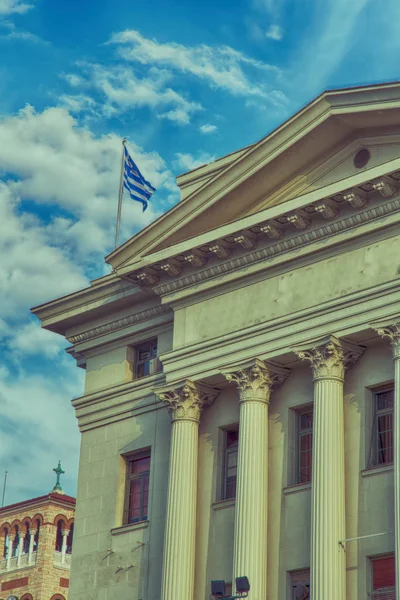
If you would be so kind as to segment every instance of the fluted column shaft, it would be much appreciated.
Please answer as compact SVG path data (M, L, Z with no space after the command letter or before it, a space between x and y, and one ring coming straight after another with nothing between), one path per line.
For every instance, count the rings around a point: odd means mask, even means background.
M247 576L250 584L249 600L266 600L267 594L267 525L268 503L268 408L271 390L274 384L282 382L289 372L282 369L272 371L265 362L256 359L250 367L225 373L228 380L236 383L239 391L240 411L235 522L233 580L235 582L236 577Z
M346 576L345 554L338 542L345 539L345 479L344 446L343 380L320 379L314 382L314 426L313 449L312 488L311 574L311 584L312 596L315 600L319 598L341 600L346 598Z
M297 352L300 357L310 361L313 370L314 386L314 413L312 463L312 508L310 574L311 578L311 599L316 600L346 600L346 563L345 554L339 542L346 538L345 515L345 473L344 450L344 416L343 389L345 368L357 359L362 352L362 348L351 344L340 342L334 336L318 341L309 349Z
M395 388L394 391L394 412L393 435L394 480L394 497L395 547L396 589L396 600L400 600L400 321L396 323L386 326L376 328L379 334L390 339L393 351L394 371Z
M201 411L206 404L210 404L217 394L214 390L186 381L182 387L158 393L160 399L169 403L169 409L172 420L169 474L164 551L161 600L193 600L194 592L196 510L198 461L198 429Z
M268 481L268 402L260 402L250 399L240 403L240 436L238 456L235 525L234 556L234 578L246 575L251 583L251 598L255 600L265 600L267 591L267 527L268 495L267 491Z

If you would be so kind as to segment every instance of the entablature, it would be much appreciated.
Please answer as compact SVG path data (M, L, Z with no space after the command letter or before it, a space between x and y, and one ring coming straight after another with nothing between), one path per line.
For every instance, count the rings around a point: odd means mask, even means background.
M312 192L281 205L270 208L145 257L140 261L116 270L117 275L161 296L163 303L186 302L192 296L240 279L239 285L243 285L243 279L256 271L264 272L273 266L276 256L282 262L295 259L307 248L306 252L316 253L321 250L367 234L371 230L370 223L376 229L376 222L384 218L384 226L388 227L398 221L400 202L398 191L400 184L400 159L395 159L388 165L380 165L364 173L360 173L343 181Z

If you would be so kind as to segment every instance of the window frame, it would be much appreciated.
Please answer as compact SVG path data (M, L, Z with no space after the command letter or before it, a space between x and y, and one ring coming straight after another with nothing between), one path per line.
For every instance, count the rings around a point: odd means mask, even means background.
M222 444L222 461L220 493L220 500L223 501L235 500L236 496L237 486L236 488L237 480L237 461L236 464L236 473L235 494L228 497L227 492L227 482L228 462L227 458L229 454L234 454L235 452L238 457L239 443L239 423L236 423L222 428L222 433L223 437ZM227 444L227 436L229 432L238 432L238 439L234 446L228 447Z
M367 461L367 468L376 468L388 466L393 466L393 461L379 462L379 458L382 451L379 446L378 418L381 416L392 415L392 427L391 431L392 445L392 454L393 456L394 408L394 382L390 382L388 383L370 388L371 397L371 415L370 440ZM377 399L379 395L390 391L393 393L393 405L391 409L377 409Z
M295 443L295 470L294 477L295 485L304 485L311 484L312 480L312 469L313 447L314 423L314 404L312 403L295 409L295 416L296 420L295 431L296 438ZM311 470L310 479L307 481L301 481L301 464L300 460L301 456L301 439L303 436L310 435L311 432ZM301 417L308 413L312 413L313 421L312 427L302 432L301 429Z
M151 448L149 448L130 454L124 456L125 464L125 488L124 499L123 526L146 522L149 520L150 496L150 479L152 467L151 462ZM145 491L142 484L140 495L140 518L133 520L129 519L130 507L130 495L131 481L138 480L144 481L145 477L148 477L148 491L147 514L144 516L144 495ZM139 460L144 458L149 458L149 469L141 473L134 475L130 474L131 467L130 466L134 461Z
M158 357L158 337L147 340L142 341L144 342L139 343L134 346L134 356L133 375L135 380L144 378L157 373L161 372L161 363ZM150 366L151 361L157 360L155 372L151 373L149 368L149 373L139 374L140 367L144 367L148 364ZM151 357L144 359L140 359L140 352L146 351L147 349ZM153 350L155 350L155 354L153 357Z

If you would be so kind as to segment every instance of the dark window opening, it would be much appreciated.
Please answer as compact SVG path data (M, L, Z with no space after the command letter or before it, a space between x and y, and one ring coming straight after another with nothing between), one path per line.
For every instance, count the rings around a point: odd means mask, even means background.
M150 481L150 453L143 455L127 459L127 486L125 506L125 517L124 521L126 524L148 520L149 479Z
M135 378L141 378L160 372L162 370L160 361L157 357L157 340L152 340L135 347Z

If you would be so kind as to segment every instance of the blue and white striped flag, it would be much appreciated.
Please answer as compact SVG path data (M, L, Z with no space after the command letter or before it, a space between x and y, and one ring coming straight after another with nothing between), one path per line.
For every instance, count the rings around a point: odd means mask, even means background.
M124 146L124 162L123 185L128 191L132 200L140 202L143 207L143 213L147 208L149 199L156 190L142 175L139 169L131 157L125 145Z

